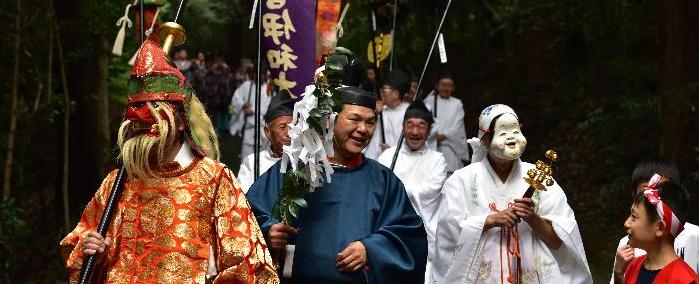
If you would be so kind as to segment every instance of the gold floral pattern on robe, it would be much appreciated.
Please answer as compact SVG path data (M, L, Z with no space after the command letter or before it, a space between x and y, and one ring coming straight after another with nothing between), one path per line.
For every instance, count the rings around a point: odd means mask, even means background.
M210 253L212 248L218 273L213 283L279 283L270 255L255 218L244 195L230 170L223 165L208 158L194 160L188 168L169 171L167 177L153 180L127 180L107 236L112 238L112 243L104 260L94 273L94 283L204 283L208 269ZM72 283L77 282L83 258L81 242L88 231L96 231L116 174L116 169L107 176L93 198L86 207L76 228L63 239L60 244L63 251L67 256L67 268Z

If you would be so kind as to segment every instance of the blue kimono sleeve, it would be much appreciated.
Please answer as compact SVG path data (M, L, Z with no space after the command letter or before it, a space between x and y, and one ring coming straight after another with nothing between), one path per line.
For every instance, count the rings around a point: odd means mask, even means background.
M282 176L279 171L280 169L280 162L278 161L266 172L257 180L253 183L246 196L262 232L266 242L269 243L269 230L272 225L279 223L277 219L272 216L272 209L278 198L278 194L282 183Z
M376 222L376 227L370 235L360 240L365 246L367 254L369 283L424 283L424 279L427 257L427 245L426 232L421 218L417 215L409 201L403 185L396 176L387 172L385 195Z

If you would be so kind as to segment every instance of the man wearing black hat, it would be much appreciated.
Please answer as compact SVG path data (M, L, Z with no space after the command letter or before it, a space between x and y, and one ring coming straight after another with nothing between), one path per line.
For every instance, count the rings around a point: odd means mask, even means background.
M428 260L426 270L426 276L430 275L437 222L437 212L439 208L441 199L441 190L447 174L446 167L446 161L443 154L427 147L426 143L434 121L431 114L422 101L418 100L411 104L406 111L403 124L405 135L404 143L401 147L394 171L404 184L409 199L416 212L422 217L427 234L428 242ZM390 166L395 152L398 147L394 146L386 150L379 156L378 161L385 166ZM427 276L425 283L432 283Z
M435 135L427 142L431 147L442 153L447 161L447 170L449 174L463 167L465 162L470 160L464 121L465 114L463 104L461 100L452 96L455 89L454 81L451 75L444 70L439 76L436 84L435 91L431 92L423 101L427 107L432 113L435 120L434 127Z
M279 94L274 96L271 100L267 110L263 117L265 122L264 131L266 137L270 142L270 148L260 153L259 157L260 161L260 173L264 173L280 159L282 155L282 146L291 144L288 132L289 129L288 124L292 122L293 106L294 102L288 91L281 91ZM238 175L238 180L244 193L246 193L255 180L254 173L254 152L245 157L242 161Z
M409 105L409 103L403 101L403 97L410 87L410 81L409 77L406 73L399 70L394 70L389 75L386 81L381 89L381 93L383 105L379 104L376 111L382 113L383 118L377 123L377 130L365 152L366 157L376 159L384 150L396 145L402 131L404 114Z
M293 262L284 262L284 271L290 266L290 277L281 279L283 283L423 283L427 254L427 240L422 221L411 205L402 183L392 171L375 161L364 157L362 152L369 142L376 129L375 96L355 86L337 88L333 93L343 104L336 107L332 141L334 156L329 158L332 165L332 181L315 189L314 193L307 196L308 205L289 226L281 224L272 214L272 209L278 198L284 177L280 172L281 163L277 163L254 183L247 195L271 251L284 254L287 244L296 245L292 255ZM288 261L290 252L286 252Z

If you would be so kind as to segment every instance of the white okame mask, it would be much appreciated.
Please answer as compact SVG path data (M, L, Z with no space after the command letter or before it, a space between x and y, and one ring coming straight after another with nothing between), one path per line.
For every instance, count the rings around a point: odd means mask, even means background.
M516 116L509 113L503 113L496 121L493 133L493 138L490 147L490 153L498 158L508 160L517 160L521 155L526 147L527 141L525 137L523 136L519 122Z

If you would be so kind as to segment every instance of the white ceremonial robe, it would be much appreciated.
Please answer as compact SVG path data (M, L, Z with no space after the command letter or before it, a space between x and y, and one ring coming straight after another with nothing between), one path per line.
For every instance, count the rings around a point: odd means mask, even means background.
M403 183L405 187L408 197L414 209L422 219L427 233L428 249L428 255L425 278L425 283L432 283L428 280L431 273L432 260L434 257L434 245L438 211L440 206L442 186L446 178L446 162L442 154L425 146L421 150L413 151L404 143L400 151L395 167L394 172ZM379 156L378 161L386 167L390 167L397 147L391 147L385 151Z
M252 81L245 81L237 88L232 97L231 102L234 112L229 123L229 132L234 136L242 133L243 123L245 128L242 141L241 157L246 157L254 151L254 135L255 115L245 116L243 112L243 106L247 101L254 108L256 99L255 96L255 83ZM267 84L263 84L261 90L260 111L261 109L260 120L260 149L268 148L269 142L264 135L263 128L265 122L263 118L270 103L271 99L267 92Z
M440 210L436 234L436 251L433 274L433 283L507 283L508 271L508 256L505 237L501 240L501 226L483 232L484 223L487 216L493 213L489 207L494 206L498 210L504 210L517 198L521 198L529 186L523 179L527 171L535 166L517 159L506 181L502 182L487 161L474 163L457 171L447 179L442 190L443 198ZM519 245L524 283L592 283L592 278L586 259L584 248L574 214L561 187L556 183L545 191L536 191L533 197L536 204L536 213L544 219L551 221L554 231L562 241L562 246L556 250L552 250L541 240L535 237L532 228L524 221L518 223ZM515 258L510 254L510 266L514 277Z
M246 194L254 182L255 181L254 172L254 154L250 154L245 157L241 163L237 178L243 192ZM281 158L276 158L272 156L272 152L268 149L269 150L262 151L259 156L260 160L260 175L264 174L267 170L275 164Z
M447 171L450 173L462 168L465 164L461 161L469 161L470 157L467 142L467 138L464 123L465 114L463 104L461 100L452 96L447 99L441 97L432 92L423 101L429 110L434 114L435 96L438 97L437 102L437 114L433 128L433 132L445 135L446 139L437 145L436 137L432 136L428 141L428 146L444 154L447 164Z
M676 254L682 258L695 272L699 270L699 226L689 223L685 223L684 230L675 238L674 245ZM635 247L634 252L634 257L638 257L647 254L644 250ZM619 243L617 248L626 245L629 241L628 235L622 238ZM610 284L614 284L614 276L612 271L612 276L610 280ZM614 257L614 264L616 264L616 257Z
M376 159L381 155L382 151L381 145L382 141L381 126L383 121L386 143L392 147L396 146L403 128L403 122L406 111L410 103L405 102L400 102L402 103L394 108L391 108L385 105L382 112L382 119L377 118L376 128L372 138L364 153L367 158Z

